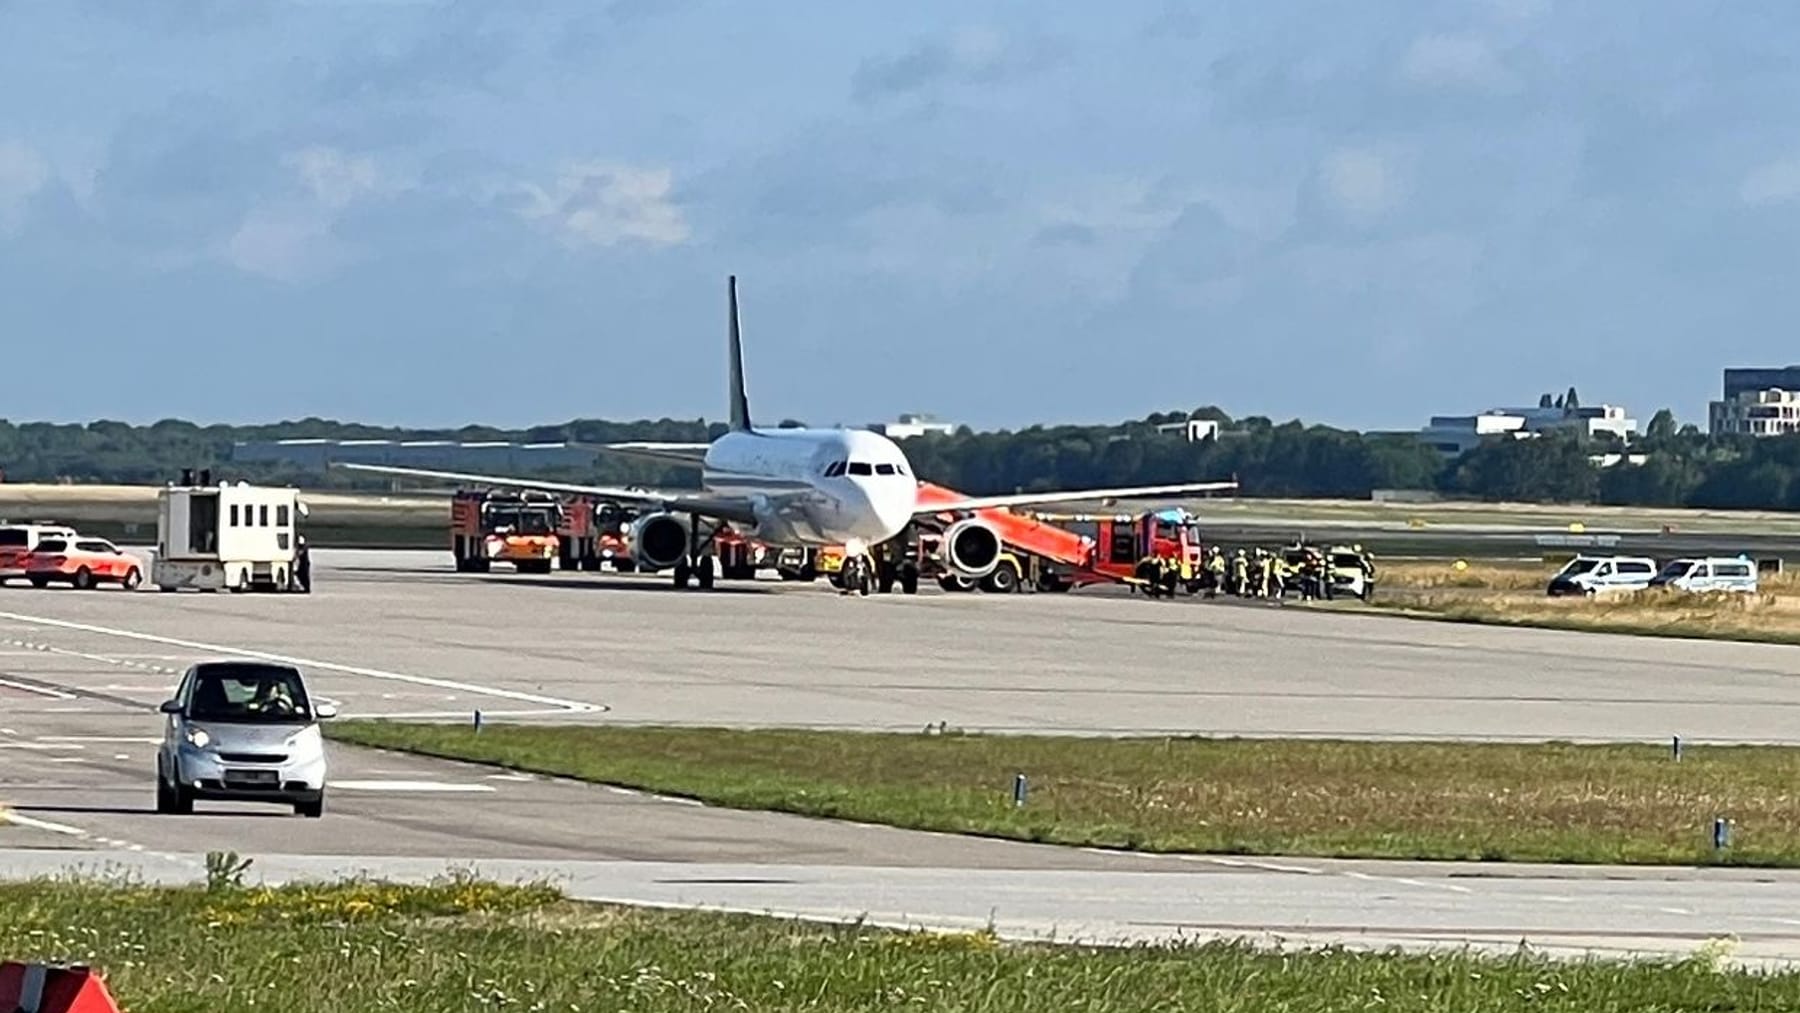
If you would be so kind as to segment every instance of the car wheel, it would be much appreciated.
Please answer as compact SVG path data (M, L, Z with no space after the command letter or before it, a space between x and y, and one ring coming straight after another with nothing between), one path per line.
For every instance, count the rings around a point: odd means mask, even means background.
M46 576L40 576L34 575L28 578L30 584L35 588L42 589L47 587L50 579Z
M72 580L72 587L83 590L91 589L94 585L94 579L90 570L84 566L77 570Z
M121 583L126 590L135 590L141 585L142 579L140 571L135 567L128 570Z
M294 807L296 814L306 818L320 818L323 812L324 804L324 799L322 793L319 798L309 801L295 802Z

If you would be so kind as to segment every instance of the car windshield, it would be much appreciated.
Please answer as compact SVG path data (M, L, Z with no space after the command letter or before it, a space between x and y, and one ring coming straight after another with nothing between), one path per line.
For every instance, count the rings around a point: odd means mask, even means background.
M20 528L0 528L0 547L20 547L29 545L29 532Z
M487 519L491 530L509 529L513 534L528 535L542 535L551 533L555 526L550 512L540 508L502 508L490 508Z
M1578 558L1566 565L1559 575L1564 576L1575 576L1587 573L1597 567L1600 561L1596 559Z
M299 672L281 667L244 665L240 666L220 666L204 669L198 674L188 712L192 720L244 723L308 723L311 719L311 708Z
M1664 579L1675 579L1688 575L1695 562L1691 560L1674 560L1664 566L1657 576Z
M39 542L34 551L41 553L62 553L67 551L67 545L66 541L59 539L47 539Z

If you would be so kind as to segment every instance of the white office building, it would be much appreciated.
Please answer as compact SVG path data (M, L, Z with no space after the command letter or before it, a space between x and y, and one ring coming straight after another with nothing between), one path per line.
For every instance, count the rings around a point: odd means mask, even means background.
M1622 406L1601 405L1591 407L1561 408L1495 408L1479 414L1458 416L1433 416L1418 435L1419 439L1448 457L1458 457L1490 438L1505 436L1517 439L1530 438L1547 432L1574 429L1589 437L1611 434L1626 442L1638 434L1637 420L1629 417Z
M1709 408L1709 429L1712 434L1745 434L1758 437L1775 436L1800 432L1800 391L1777 388L1737 390L1724 400L1710 402Z
M940 419L935 416L924 414L905 413L898 416L896 422L880 423L868 427L893 439L904 439L934 433L948 436L953 435L956 429L955 424Z

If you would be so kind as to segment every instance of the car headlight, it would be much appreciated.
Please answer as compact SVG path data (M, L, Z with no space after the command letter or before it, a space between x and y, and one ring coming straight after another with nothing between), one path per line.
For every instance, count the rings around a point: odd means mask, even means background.
M208 733L202 729L189 729L186 733L186 738L189 743L196 748L204 749L210 744L211 739Z

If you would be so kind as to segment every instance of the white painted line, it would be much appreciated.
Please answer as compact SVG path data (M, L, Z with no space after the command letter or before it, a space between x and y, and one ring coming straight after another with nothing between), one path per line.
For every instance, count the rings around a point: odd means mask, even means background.
M486 775L488 780L492 780L514 782L529 782L536 779L533 775L521 773L502 773Z
M75 695L57 689L18 682L0 677L0 686L37 694L49 697L53 699L68 700L76 699Z
M83 829L24 816L7 809L2 815L4 821L18 826L70 836L87 837L89 833Z
M77 756L53 757L46 762L59 764L80 763L86 762L86 758Z
M601 710L599 705L492 687L486 687L450 680L319 661L267 652L169 637L116 628L9 612L0 612L0 619L46 627L89 633L163 645L210 653L247 657L304 668L317 669L370 678L458 691L476 695L542 705L553 709L546 711L491 712L496 716L518 716L571 713L589 713Z
M162 740L156 738L121 736L91 736L83 735L51 736L36 736L35 741L47 743L97 743L120 744L141 744L160 745Z
M394 780L390 781L354 780L327 782L330 788L354 791L418 792L425 793L490 793L496 790L493 786L480 784L459 784L443 782Z
M0 743L0 750L19 750L43 752L52 751L81 751L85 749L83 745L76 743L15 742Z
M117 761L130 761L130 754L114 754L113 759Z

